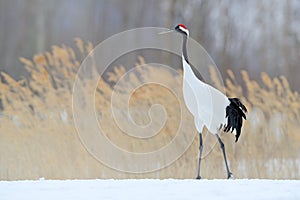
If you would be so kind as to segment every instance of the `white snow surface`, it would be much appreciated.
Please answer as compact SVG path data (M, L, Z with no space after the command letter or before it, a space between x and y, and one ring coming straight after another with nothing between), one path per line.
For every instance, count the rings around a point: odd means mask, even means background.
M21 199L36 200L40 199L49 200L73 200L86 199L90 200L94 199L101 200L123 200L130 199L145 200L168 199L174 200L179 199L207 199L211 200L218 199L233 199L244 200L253 199L257 200L262 199L266 200L285 199L300 199L300 180L260 180L256 179L250 180L243 179L233 180L181 180L167 179L163 180L153 179L141 179L137 180L132 179L128 180L67 180L63 181L55 180L23 181L0 181L0 200L16 200Z

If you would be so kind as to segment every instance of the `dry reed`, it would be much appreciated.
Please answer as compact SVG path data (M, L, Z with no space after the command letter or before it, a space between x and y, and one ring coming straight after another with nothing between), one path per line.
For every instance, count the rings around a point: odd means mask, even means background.
M0 134L0 180L38 179L43 176L47 179L127 178L194 178L196 174L198 149L198 136L190 147L175 163L158 171L142 174L123 173L107 167L93 158L82 145L75 130L72 113L72 88L80 62L93 48L91 43L87 43L76 37L77 50L64 45L53 46L51 51L43 54L34 55L32 59L19 58L31 76L17 81L1 71L0 94L1 103ZM300 98L298 93L291 90L287 79L283 76L272 78L265 73L261 74L262 85L251 79L246 71L240 71L244 83L238 83L233 72L228 69L228 77L225 81L227 96L240 97L249 109L248 119L245 123L241 137L238 143L234 144L234 136L227 134L222 134L232 170L236 178L259 178L300 179L299 147L300 137L298 132L300 128ZM107 80L100 79L96 94L96 112L98 116L99 122L112 142L127 150L138 149L142 152L154 150L163 146L173 138L180 119L178 112L179 103L177 98L167 89L155 84L142 86L131 95L130 104L134 108L133 117L137 123L144 124L149 121L148 116L139 112L156 103L163 105L167 112L168 121L158 135L150 140L137 140L121 133L111 117L110 100L113 89L112 85L118 81L126 72L125 67L120 66L107 73ZM225 171L222 154L217 144L202 162L202 177L207 178L225 178ZM149 80L159 75L172 84L177 84L181 82L181 76L172 74L159 68L152 68L142 77ZM141 79L135 73L129 75L132 85L139 85ZM211 77L217 87L221 86L212 67ZM186 132L196 132L193 123L186 128ZM145 64L144 59L139 57L137 67ZM124 159L117 162L129 162ZM192 118L189 114L190 121L193 122Z

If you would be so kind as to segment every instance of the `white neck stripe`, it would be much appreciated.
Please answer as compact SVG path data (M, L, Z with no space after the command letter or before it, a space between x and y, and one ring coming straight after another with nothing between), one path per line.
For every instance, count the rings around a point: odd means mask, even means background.
M186 32L189 37L189 30L184 28L180 26L179 25L179 29L185 32L185 34Z

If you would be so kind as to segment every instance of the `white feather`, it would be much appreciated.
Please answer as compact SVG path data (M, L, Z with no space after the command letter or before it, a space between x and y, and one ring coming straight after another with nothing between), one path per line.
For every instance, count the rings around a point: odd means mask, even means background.
M179 26L179 30L180 29L186 33L187 35L188 37L189 35L189 30L184 28L181 26Z
M226 96L218 90L211 86L199 80L195 75L189 64L186 61L182 55L183 71L183 94L185 103L188 109L194 117L195 125L198 131L202 132L204 124L212 134L217 134L221 125L226 125L226 107L231 103Z

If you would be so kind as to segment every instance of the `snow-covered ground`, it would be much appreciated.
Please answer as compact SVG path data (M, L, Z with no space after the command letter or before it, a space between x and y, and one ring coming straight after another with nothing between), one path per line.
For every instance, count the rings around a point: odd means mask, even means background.
M272 200L279 199L300 199L300 181L292 180L179 180L169 179L163 180L144 179L140 180L73 180L61 181L51 180L29 181L0 181L0 200L13 200L22 199L35 200L39 199L48 200L66 200L68 199L73 200L82 199L89 200L94 199L101 200L120 199L124 200L129 199L148 200L165 199L169 199L173 200L178 199L207 199L211 200L216 199L236 199L240 200L251 199L251 200L268 199Z

